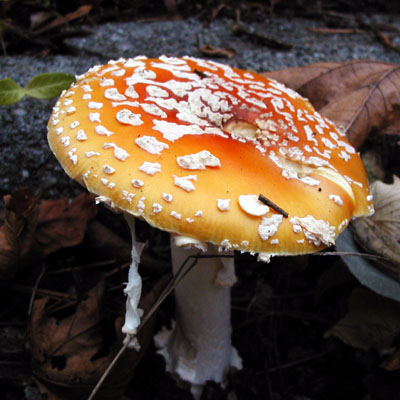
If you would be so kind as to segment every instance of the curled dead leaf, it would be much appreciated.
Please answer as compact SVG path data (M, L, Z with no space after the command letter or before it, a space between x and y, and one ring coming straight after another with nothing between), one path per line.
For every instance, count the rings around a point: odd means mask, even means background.
M350 141L358 149L372 133L399 134L400 118L400 66L396 64L390 64L368 60L355 60L350 62L338 63L318 63L303 67L298 67L264 73L263 75L277 80L294 89L304 96L308 98L317 110L326 117L332 120L339 127L345 131Z
M82 241L87 227L87 222L95 216L96 210L93 195L83 193L70 201L65 199L55 200L40 200L28 190L22 189L13 194L4 197L5 209L5 215L3 224L0 228L0 275L4 278L12 278L28 265L31 265L59 249L76 245Z
M4 196L4 220L3 224L0 228L0 276L3 278L10 278L16 275L29 259L35 258L35 245L34 236L36 231L39 211L38 200L29 190L21 189L14 194Z
M55 11L37 11L39 12L32 13L30 16L30 29L33 30L43 24L47 21L55 16Z
M343 253L340 257L349 270L356 278L360 283L380 295L396 301L400 303L400 282L395 279L396 275L396 270L392 264L379 262L374 258L364 257L363 252L355 242L350 229L345 229L339 236L336 241L336 251Z
M395 178L394 182L391 186L378 181L371 185L371 190L374 196L375 214L369 217L361 218L350 222L351 234L347 230L341 234L336 243L336 248L340 251L347 251L358 252L360 248L376 257L371 259L365 259L361 257L347 256L342 256L342 259L354 276L364 285L381 295L400 302L400 293L399 289L400 279L400 245L399 240L400 216L399 199L400 201L399 179ZM357 247L355 241L361 247Z
M388 274L398 281L400 282L400 244L389 235L381 228L371 220L367 218L360 218L360 219L352 221L351 225L351 229L357 243L369 253L381 256L384 260L377 260L373 263L384 268Z
M400 350L398 347L394 352L388 355L384 360L380 366L382 368L388 371L396 371L400 370Z
M350 299L349 310L345 317L326 332L325 336L336 336L345 343L358 349L367 350L371 348L375 348L381 351L389 349L392 345L393 340L400 333L400 320L398 316L400 312L400 304L392 300L382 297L367 289L363 288L358 288L353 290Z
M374 203L375 213L369 218L396 241L400 242L400 178L393 176L393 183L389 184L380 181L376 181L371 184L371 192L374 197Z
M92 5L82 5L77 9L73 12L68 13L64 16L57 17L48 24L33 32L34 35L38 35L55 28L66 24L72 21L88 15L93 7Z
M62 248L78 245L83 239L87 226L87 222L93 218L96 214L96 207L93 195L83 192L70 201L65 199L53 200L41 200L38 221L38 227L36 235L36 239L43 255L45 256Z
M101 280L98 285L87 294L87 298L78 304L74 313L66 318L58 318L47 315L46 307L49 302L48 298L39 299L34 302L30 327L30 345L34 362L33 367L35 375L39 376L43 375L46 381L55 382L64 380L77 381L87 381L97 367L97 363L85 363L95 356L102 342L100 325L101 319L100 306L104 293L105 281ZM60 378L60 371L67 376Z
M102 375L122 346L123 336L121 329L123 322L123 316L111 317L118 314L120 310L109 311L111 306L116 304L115 299L108 298L106 294L106 281L101 276L96 286L89 290L86 297L80 301L69 315L65 316L65 311L61 314L49 315L47 311L50 301L48 297L34 301L32 316L29 327L29 342L33 360L32 367L34 375L42 392L46 393L48 400L86 400ZM116 363L96 396L96 400L118 400L122 397L135 369L151 340L155 319L155 314L143 328L138 336L141 347L139 352L127 349ZM141 301L139 305L146 313L155 302L161 291L162 283L158 283L153 288Z
M393 184L386 184L380 181L374 182L371 186L371 191L374 197L375 214L371 216L352 221L351 226L353 234L357 242L366 250L370 253L378 255L384 258L387 262L378 262L374 263L385 269L390 276L400 282L400 179L395 176Z

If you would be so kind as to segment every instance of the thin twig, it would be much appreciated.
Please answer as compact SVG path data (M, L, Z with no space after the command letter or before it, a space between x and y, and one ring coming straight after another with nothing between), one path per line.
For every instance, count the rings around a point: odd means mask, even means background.
M279 370L286 369L298 366L309 362L330 355L331 353L330 351L326 351L321 353L301 359L286 363L277 367L273 367L269 368L269 372L275 372Z
M265 195L260 194L258 198L259 201L270 207L282 215L286 218L288 218L288 212L285 211L275 203L273 202L269 199L264 196Z
M43 264L42 269L34 285L31 296L29 304L28 313L28 317L30 318L32 312L33 304L37 291L39 283L44 275L46 271L46 266L47 265Z
M82 265L73 266L65 268L62 268L48 272L49 275L56 275L65 273L69 273L72 271L71 270L83 268L85 269L94 268L100 268L114 264L116 264L117 261L114 259L108 259L110 260L106 260L93 263L86 264L81 266Z
M133 337L129 339L131 340L126 340L124 344L119 351L105 371L101 377L92 391L88 399L88 400L92 400L95 396L102 385L104 381L114 366L123 354L130 344L131 342L134 338ZM128 334L127 337L129 336Z
M217 257L222 258L230 258L234 256L228 255L214 254L216 255L194 255L188 256L178 270L176 274L168 283L153 306L150 309L144 317L141 324L137 330L137 335L153 315L158 308L175 288L196 264L199 258L213 258ZM93 400L99 390L112 369L131 343L134 338L127 335L127 339L99 380L87 400ZM267 315L272 316L286 316L296 318L303 318L316 319L305 313L297 313L287 310L282 310L278 312L263 313L260 318L265 318ZM313 255L337 256L340 255L354 255L375 258L383 258L363 253L341 252L326 252L324 253L314 253ZM237 330L249 323L249 320L242 326L236 327ZM275 205L280 211L276 210L276 211L286 213L286 212ZM327 321L318 319L319 323L326 323ZM193 260L191 264L187 266L189 260ZM273 368L268 370L272 371L275 369Z
M72 294L65 293L57 291L39 288L37 288L36 291L36 295L40 295L47 296L51 298L62 299L66 299L77 300L76 296ZM11 283L7 283L7 285L3 282L0 281L0 287L5 288L9 290L13 290L18 292L27 293L31 294L33 289L31 287L23 285Z
M73 300L65 302L65 300L58 300L55 304L49 305L51 306L46 307L46 311L47 315L51 315L62 310L67 309L67 308L76 306L77 302L77 300ZM61 301L61 305L60 303Z
M212 256L204 256L200 255L192 256L192 255L187 257L183 263L179 268L175 276L171 278L171 279L164 289L155 303L146 314L137 330L137 335L149 320L157 309L174 289L190 271L196 264L199 258L209 258L218 256L220 255ZM122 347L110 364L99 380L89 396L88 400L93 400L95 396L113 367L129 346L129 345L135 337L127 335L127 339ZM193 260L191 264L187 268L186 266L189 260Z
M309 255L314 256L357 256L366 258L375 259L388 260L384 257L379 255L369 254L369 253L349 252L342 252L334 251L332 252L321 252L309 254Z
M4 327L19 326L26 326L26 322L20 321L0 321L0 327Z

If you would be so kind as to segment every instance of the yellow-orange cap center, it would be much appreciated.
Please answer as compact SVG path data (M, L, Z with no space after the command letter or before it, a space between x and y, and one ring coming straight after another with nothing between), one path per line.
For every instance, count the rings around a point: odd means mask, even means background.
M279 83L252 73L209 61L190 58L174 58L162 56L158 59L136 58L113 61L103 66L96 66L80 77L58 100L49 122L49 144L69 175L115 206L147 220L151 225L168 231L217 244L224 248L267 253L297 254L318 250L332 243L352 217L369 213L372 208L366 176L360 158L341 132L330 122L317 113L306 99ZM288 213L288 217L257 199L261 193Z

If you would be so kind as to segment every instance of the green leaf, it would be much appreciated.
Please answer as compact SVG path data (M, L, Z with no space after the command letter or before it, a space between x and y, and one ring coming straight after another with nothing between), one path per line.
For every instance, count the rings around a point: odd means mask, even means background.
M61 91L68 88L75 80L74 75L63 73L46 73L38 75L31 79L31 80L26 87L25 90L26 95L36 98L41 99L48 99L59 95Z
M0 80L0 105L5 106L3 105L8 105L13 104L19 101L23 97L25 93L23 88L11 78L8 78Z

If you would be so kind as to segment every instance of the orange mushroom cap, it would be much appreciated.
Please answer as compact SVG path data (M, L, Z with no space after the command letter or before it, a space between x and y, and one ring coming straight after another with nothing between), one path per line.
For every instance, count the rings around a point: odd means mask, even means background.
M279 83L254 73L207 61L188 57L176 58L163 56L158 59L139 58L110 61L107 65L93 67L62 94L55 106L48 127L48 139L52 150L68 174L115 207L142 218L155 227L202 241L211 242L223 248L271 254L299 254L317 251L334 243L336 237L347 225L351 218L373 213L373 206L366 175L360 157L334 124L316 112L310 103L295 92ZM288 218L259 200L260 193L288 213Z

